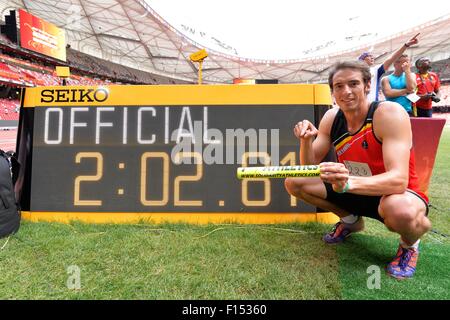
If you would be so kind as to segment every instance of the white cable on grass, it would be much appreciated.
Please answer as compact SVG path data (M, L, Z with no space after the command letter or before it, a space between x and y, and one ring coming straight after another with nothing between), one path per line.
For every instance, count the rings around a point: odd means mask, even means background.
M3 250L6 246L9 241L10 237L9 235L6 241L2 247L1 246L0 250Z

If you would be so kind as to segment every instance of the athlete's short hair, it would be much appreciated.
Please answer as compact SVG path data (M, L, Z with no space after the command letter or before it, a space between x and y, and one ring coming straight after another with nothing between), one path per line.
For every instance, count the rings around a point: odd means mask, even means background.
M333 78L336 73L337 72L344 69L349 69L356 70L361 72L364 83L364 84L368 84L371 80L371 75L369 66L364 62L360 61L348 60L349 61L338 62L334 65L333 66L329 74L328 81L328 83L331 89L332 92L333 90Z

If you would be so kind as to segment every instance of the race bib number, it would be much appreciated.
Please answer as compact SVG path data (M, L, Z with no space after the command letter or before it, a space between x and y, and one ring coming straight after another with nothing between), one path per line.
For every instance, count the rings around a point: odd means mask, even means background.
M349 174L352 176L372 176L372 173L367 163L365 163L350 161L344 160L345 167L349 170Z

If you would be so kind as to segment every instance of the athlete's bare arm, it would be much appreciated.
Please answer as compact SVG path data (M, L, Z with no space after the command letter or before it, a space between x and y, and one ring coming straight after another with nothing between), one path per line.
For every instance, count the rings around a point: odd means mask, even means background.
M304 120L297 123L294 128L294 135L300 140L300 162L302 165L319 164L330 150L331 144L330 132L333 121L338 110L338 108L334 108L327 111L323 117L319 125L319 130L308 120Z

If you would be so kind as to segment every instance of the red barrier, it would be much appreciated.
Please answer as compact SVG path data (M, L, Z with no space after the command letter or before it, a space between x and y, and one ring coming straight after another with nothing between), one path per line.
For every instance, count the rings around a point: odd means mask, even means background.
M445 124L445 119L433 118L411 118L411 122L413 137L413 142L415 154L416 170L419 180L419 186L421 191L428 195L428 189L431 177L439 142L442 131Z

